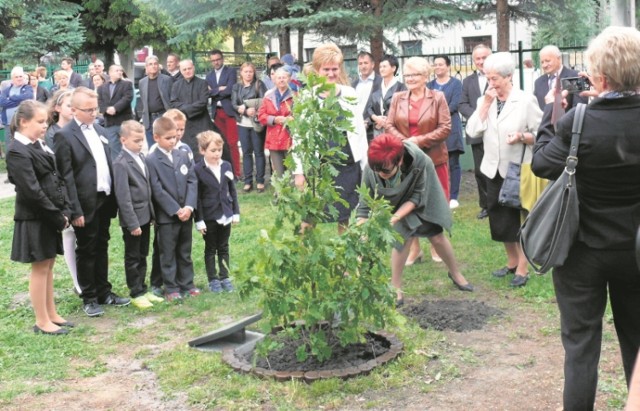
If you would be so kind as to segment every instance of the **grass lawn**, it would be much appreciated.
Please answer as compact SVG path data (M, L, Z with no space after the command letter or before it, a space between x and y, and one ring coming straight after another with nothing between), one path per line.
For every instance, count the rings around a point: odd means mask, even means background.
M107 309L104 317L89 319L82 313L80 299L72 292L72 283L62 256L58 259L55 269L55 286L58 308L63 315L78 325L68 336L52 338L34 335L31 331L34 320L28 297L29 265L12 263L9 259L12 237L13 199L0 200L0 242L4 257L0 266L0 408L11 408L25 404L39 404L44 409L54 407L57 399L85 395L73 392L75 386L110 391L124 382L126 388L129 367L135 363L139 372L149 372L158 383L161 403L181 404L162 409L277 409L394 408L395 396L386 394L408 389L417 395L423 395L461 377L460 357L472 364L481 360L470 350L451 343L447 333L423 329L400 316L398 325L391 328L405 344L405 354L396 361L366 376L345 381L333 379L308 385L296 381L281 383L236 373L221 361L220 354L205 353L187 347L187 341L228 323L259 311L254 300L240 301L237 294L216 295L206 292L179 305L159 304L144 312L131 307ZM502 246L489 240L488 221L477 221L475 215L478 211L473 191L467 188L454 215L453 246L465 277L478 288L475 293L461 293L454 289L446 275L446 268L431 261L405 269L406 299L475 299L489 303L507 312L513 304L519 304L542 318L544 323L536 332L548 334L559 340L559 327L550 276L532 276L528 286L514 291L508 285L509 279L495 280L488 273L504 265L505 258ZM241 223L232 229L231 246L231 267L236 269L243 258L252 252L260 228L272 223L271 195L253 193L241 196ZM120 229L115 219L112 223L110 249L110 279L117 294L127 295L123 264L123 248ZM603 378L609 409L617 409L624 399L625 390L613 369L613 377ZM206 289L202 239L194 230L194 259L197 286ZM113 386L105 386L105 376L118 371L122 381L113 380ZM424 375L427 369L434 381L425 385ZM137 407L134 401L129 409L155 409L152 405ZM335 232L335 226L325 228L330 236ZM428 256L428 243L423 240L422 245ZM615 343L616 337L609 334L604 336ZM472 176L465 172L464 179L469 180Z

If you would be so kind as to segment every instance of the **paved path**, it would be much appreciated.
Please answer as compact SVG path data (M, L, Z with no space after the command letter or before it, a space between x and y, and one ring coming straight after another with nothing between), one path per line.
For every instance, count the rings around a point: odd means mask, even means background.
M7 179L7 173L0 173L0 199L5 198L13 197L15 196L15 192L14 187L13 185L9 183L4 183Z

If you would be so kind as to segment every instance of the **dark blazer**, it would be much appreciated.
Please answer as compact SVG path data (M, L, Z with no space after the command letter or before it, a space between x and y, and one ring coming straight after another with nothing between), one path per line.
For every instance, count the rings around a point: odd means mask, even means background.
M114 161L114 184L116 199L118 204L120 225L130 231L132 231L150 222L154 217L151 189L149 178L149 173L145 165L144 173L133 157L123 149Z
M219 181L207 166L202 158L195 166L195 171L198 181L198 205L196 211L196 221L204 221L219 220L222 216L231 217L240 213L235 182L233 176L233 170L230 163L226 161L222 161L221 168L221 177Z
M68 192L72 211L71 220L84 216L86 224L93 219L98 201L97 182L97 172L96 163L85 136L74 118L70 123L54 134L54 143L56 162L59 171L64 179ZM112 182L111 193L113 194L113 169L110 150L105 136L107 132L101 127L94 124L95 130L101 138L108 164ZM117 206L114 195L109 195L103 207L112 218L117 215Z
M182 141L189 146L196 155L199 153L197 144L196 135L200 132L208 130L215 130L214 125L207 108L209 97L209 91L206 81L196 76L189 81L183 78L172 83L170 107L178 109L186 115L187 119L184 135ZM231 88L228 92L231 93Z
M57 170L54 154L32 144L25 145L16 140L10 144L6 158L9 181L15 185L16 195L14 220L40 220L53 225L56 229L61 231L66 225L65 215L71 221L71 212L69 200L64 182Z
M45 103L50 97L51 96L49 92L46 88L39 86L36 89L36 100L42 103Z
M231 117L235 117L235 111L231 103L231 97L233 85L237 83L237 74L236 69L226 66L223 66L219 81L216 81L216 77L215 70L213 70L207 74L206 79L210 89L209 93L212 99L212 105L216 107L219 100L226 114ZM220 86L227 86L223 91L218 90Z
M365 120L370 121L372 125L374 123L371 119L371 115L382 116L386 116L388 112L393 95L397 92L408 90L402 82L397 82L390 88L389 88L383 98L380 86L377 90L372 92L365 108ZM383 100L383 110L381 113L379 101Z
M538 101L539 106L543 111L546 105L544 99L549 91L549 75L544 74L534 81L534 94ZM575 94L569 94L566 99L568 104L567 103L566 111L568 111L579 103L587 103L588 99ZM560 73L560 79L571 77L578 77L578 72L567 67L563 67Z
M576 170L576 184L580 205L580 223L577 239L592 248L633 250L636 232L640 223L640 142L640 129L632 127L640 116L640 95L621 98L611 99L595 98L586 109L582 135L577 154L579 160ZM537 176L555 180L564 169L571 139L571 132L575 110L571 110L557 121L555 134L551 121L552 104L547 104L538 134L533 156L532 169Z
M75 88L82 86L83 80L82 75L74 71L72 71L70 76L69 77L69 84Z
M158 90L164 106L164 109L167 110L171 108L171 89L173 84L173 80L171 76L166 75L159 73L157 80ZM148 76L143 77L139 83L140 101L142 105L142 115L141 115L144 125L147 129L151 127L151 114L148 108L148 86L149 80Z
M449 161L446 141L451 130L451 117L444 93L425 88L425 98L420 110L418 125L418 135L411 137L409 129L409 105L410 91L404 91L393 94L392 100L385 125L385 131L404 139L417 136L418 145L431 159L436 167Z
M97 91L98 95L98 102L100 110L104 117L106 127L121 125L124 121L133 119L133 113L131 105L133 99L133 82L122 79L116 82L112 97L110 94L110 81L99 87ZM116 115L110 115L106 113L106 109L112 106L116 109Z
M484 94L484 90L481 91L478 81L478 75L476 71L473 74L465 78L462 83L462 94L458 108L458 112L463 116L465 120L468 120L475 111L477 107L477 99ZM466 143L472 145L484 143L482 137L478 138L473 138L466 134Z
M177 149L172 150L173 164L169 159L159 148L148 155L146 160L152 192L156 222L160 224L176 223L180 222L176 214L181 207L190 206L195 210L197 206L197 179L192 165L186 153Z
M232 94L231 101L235 116L238 121L241 121L241 118L247 114L241 114L237 111L238 107L244 104L245 100L257 98L263 98L267 90L265 84L259 79L253 82L249 87L245 87L243 82L235 83L232 89ZM256 111L255 117L257 117L257 109Z
M163 69L160 71L162 75L163 74L168 76L171 77L174 82L182 78L184 78L183 77L180 71L178 70L175 75L171 75L166 69Z

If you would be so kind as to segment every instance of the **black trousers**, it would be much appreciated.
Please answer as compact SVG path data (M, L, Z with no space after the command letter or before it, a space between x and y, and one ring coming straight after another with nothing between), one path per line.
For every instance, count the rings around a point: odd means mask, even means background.
M196 287L193 282L194 276L193 264L191 259L192 243L192 219L185 222L178 222L158 225L158 242L159 250L160 268L166 293L171 293L187 291Z
M138 236L133 236L127 228L122 227L124 245L125 249L124 262L127 285L130 291L130 296L133 298L143 295L147 292L147 287L145 281L147 266L147 257L149 252L150 230L150 223L141 226L142 234Z
M204 257L208 280L210 282L215 279L222 280L228 278L229 256L229 241L231 230L231 224L226 225L222 225L214 221L205 221L207 232L203 236L205 242ZM216 269L216 256L218 260L218 272Z
M110 212L107 212L107 196L99 195L97 206L93 219L89 222L85 222L85 227L74 227L76 238L76 257L78 282L81 290L80 296L85 304L93 302L102 302L111 292L112 286L108 280L108 244L110 237L109 231L111 220Z
M474 174L478 189L479 203L480 208L485 209L487 208L487 177L480 171L480 167L484 154L484 147L482 143L471 145L473 158L474 162Z
M553 270L553 281L561 317L561 337L565 352L564 372L565 376L563 399L565 411L592 410L594 405L598 376L598 366L601 349L603 315L607 304L607 297L610 298L615 327L618 337L627 384L629 383L640 344L640 272L636 264L634 250L604 250L590 248L583 243L575 243L564 265Z

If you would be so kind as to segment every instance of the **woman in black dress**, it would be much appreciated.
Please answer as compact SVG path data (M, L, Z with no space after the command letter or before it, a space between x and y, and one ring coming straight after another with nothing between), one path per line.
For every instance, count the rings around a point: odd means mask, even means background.
M42 142L47 126L47 111L45 106L32 100L22 102L13 116L10 128L15 138L9 148L6 159L9 181L15 185L16 195L14 220L15 224L11 256L12 261L32 264L29 291L37 323L33 327L34 332L53 335L66 334L73 324L67 321L57 313L53 296L53 268L57 254L62 254L62 244L61 231L69 225L70 205L66 189L56 169L54 153Z

